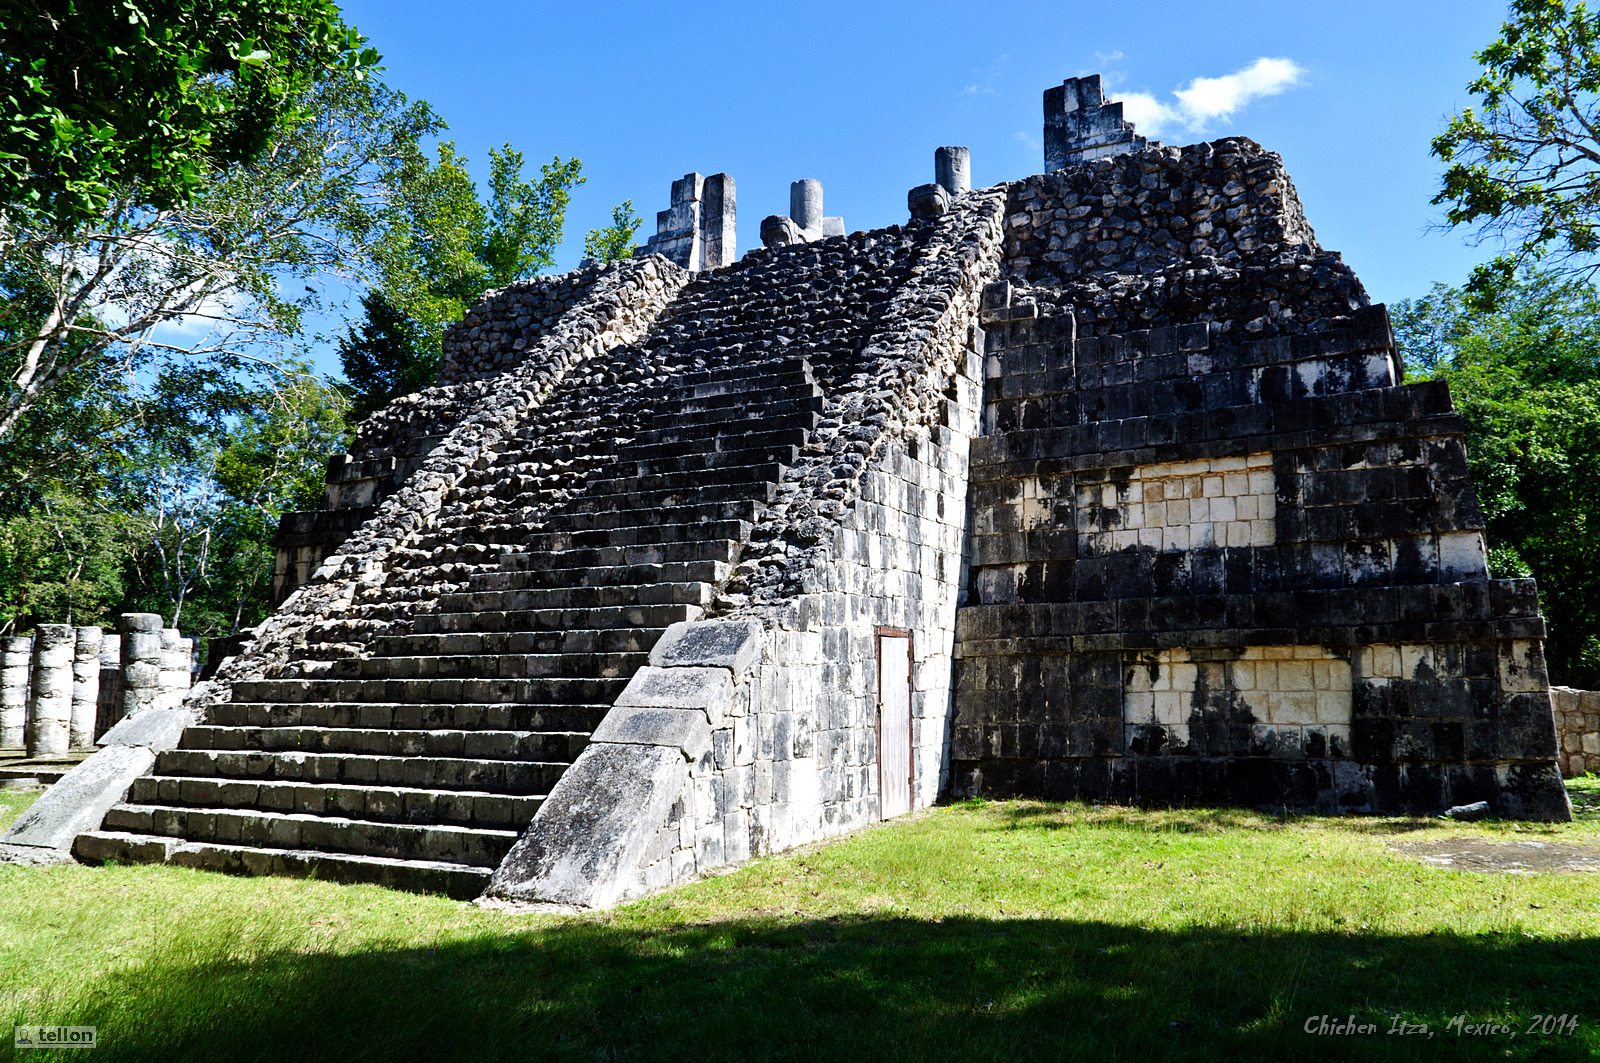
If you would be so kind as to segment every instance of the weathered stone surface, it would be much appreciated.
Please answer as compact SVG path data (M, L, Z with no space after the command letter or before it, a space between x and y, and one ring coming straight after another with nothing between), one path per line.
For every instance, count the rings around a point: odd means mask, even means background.
M950 196L947 190L935 183L917 186L908 191L908 207L912 217L919 220L933 220L944 214L949 209Z
M158 614L138 613L124 613L120 619L121 634L123 703L121 715L126 716L160 706L163 689L164 654L162 617Z
M135 779L149 772L156 760L156 753L146 747L117 745L98 751L69 771L19 817L0 839L0 843L69 852L78 834L98 827L109 809L122 800Z
M183 708L151 709L123 719L107 732L99 741L100 746L139 746L158 751L174 748L178 745L184 730L197 722L195 713Z
M646 708L681 708L702 710L713 724L720 721L733 694L733 675L726 668L682 667L663 668L648 666L638 670L617 699L616 705Z
M594 743L611 743L661 746L680 749L690 761L697 760L711 749L712 736L706 713L695 708L646 708L619 704L611 710L589 739Z
M32 664L32 636L7 636L0 639L0 748L23 748L25 743L29 682Z
M688 778L688 767L679 749L644 745L594 745L585 750L553 791L529 827L493 875L485 895L498 899L566 904L588 908L606 908L618 898Z
M946 146L935 149L935 183L944 189L951 196L965 194L971 190L970 164L970 153L968 148L960 146Z
M70 725L72 712L73 674L72 669L76 638L74 629L70 625L44 624L39 626L34 643L34 655L28 711L26 746L28 756L48 756L66 753L70 747Z
M652 649L649 658L651 665L661 668L692 666L729 669L736 680L747 672L760 653L763 630L760 621L707 621L681 622L668 628Z
M99 697L100 673L100 658L104 632L97 626L76 627L75 651L73 666L73 688L69 735L69 746L73 749L93 749Z

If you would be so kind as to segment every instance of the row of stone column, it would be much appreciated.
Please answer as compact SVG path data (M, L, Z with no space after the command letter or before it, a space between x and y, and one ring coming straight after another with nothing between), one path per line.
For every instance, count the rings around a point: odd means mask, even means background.
M113 680L120 679L120 705L111 707L109 723L147 708L179 706L190 686L193 639L183 638L177 628L164 628L160 614L126 613L119 619L120 634L107 634L100 627L42 624L34 636L13 636L0 640L0 748L25 747L28 756L52 755L93 748L101 698L102 675L109 670Z

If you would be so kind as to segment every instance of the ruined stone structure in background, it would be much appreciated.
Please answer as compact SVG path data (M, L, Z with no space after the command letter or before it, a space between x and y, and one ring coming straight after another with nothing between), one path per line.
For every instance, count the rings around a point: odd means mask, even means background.
M835 835L953 794L1225 803L1330 811L1430 813L1484 799L1499 816L1568 819L1532 582L1490 580L1458 419L1442 384L1403 384L1386 316L1336 254L1320 249L1279 157L1240 137L1178 148L1146 143L1085 78L1046 93L1047 173L971 190L964 150L940 149L933 186L912 190L910 223L848 235L822 217L820 187L801 181L770 245L719 268L651 254L488 291L446 337L438 385L373 414L330 468L327 511L285 518L276 588L284 603L180 708L140 713L11 830L7 843L235 871L300 873L511 900L602 906L765 853ZM685 240L698 185L677 187L656 245Z
M691 173L672 184L670 208L657 214L657 232L640 251L645 254L658 254L685 269L695 272L720 268L734 261L736 246L736 198L733 178L724 173L703 177L698 173Z
M1045 172L1051 173L1094 160L1160 145L1136 134L1132 125L1123 119L1123 104L1104 100L1099 74L1082 78L1067 79L1062 86L1049 89L1044 93L1044 142Z
M770 215L761 222L760 233L763 245L769 248L783 247L846 235L842 217L824 217L822 182L815 179L802 179L791 184L791 210L788 216Z

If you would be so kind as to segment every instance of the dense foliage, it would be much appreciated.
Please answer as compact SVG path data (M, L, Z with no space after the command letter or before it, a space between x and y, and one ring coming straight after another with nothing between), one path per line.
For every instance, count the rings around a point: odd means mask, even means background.
M1487 310L1465 290L1437 285L1426 298L1401 302L1394 309L1395 336L1412 374L1446 380L1466 425L1469 462L1488 523L1491 568L1496 576L1536 576L1550 635L1546 648L1553 682L1600 689L1600 293L1591 285L1546 274L1531 274L1494 284Z
M333 0L124 0L118 3L71 0L0 0L0 202L8 212L34 211L62 229L100 222L114 200L136 188L142 206L164 209L183 205L205 190L212 170L258 157L277 130L308 115L306 90L332 70L357 71L376 63L377 56L342 18Z
M1475 56L1484 72L1467 87L1479 102L1456 116L1433 142L1433 153L1448 164L1435 204L1447 205L1447 225L1467 226L1506 245L1507 251L1474 271L1467 287L1474 302L1485 307L1520 267L1549 256L1566 267L1592 274L1600 246L1600 37L1600 13L1591 13L1581 0L1513 0L1499 38Z

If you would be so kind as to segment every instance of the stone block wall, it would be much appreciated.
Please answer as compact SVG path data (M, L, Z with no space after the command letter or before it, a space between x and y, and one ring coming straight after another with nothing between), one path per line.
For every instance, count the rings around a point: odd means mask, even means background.
M957 710L952 742L956 793L1020 793L1158 802L1221 801L1339 810L1440 812L1449 805L1487 799L1499 814L1562 819L1569 814L1555 769L1536 597L1531 582L1487 579L1480 510L1467 472L1460 425L1443 384L1398 385L1386 318L1378 306L1317 332L1240 342L1213 322L1114 337L1078 338L1071 315L1041 316L1001 283L987 306L987 435L973 444L971 603L958 620Z
M1562 776L1570 778L1590 773L1600 773L1600 692L1558 687L1550 687L1558 745L1557 759Z

